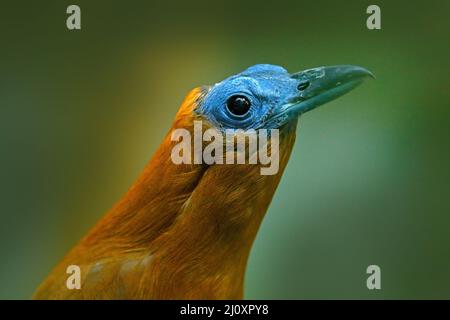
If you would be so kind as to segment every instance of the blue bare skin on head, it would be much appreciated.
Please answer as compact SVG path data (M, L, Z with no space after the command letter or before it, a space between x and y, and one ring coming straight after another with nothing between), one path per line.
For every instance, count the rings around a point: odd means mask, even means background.
M291 74L282 67L268 64L257 64L212 86L195 111L205 117L219 129L277 129L289 122L297 120L300 115L340 96L348 92L360 84L366 76L373 76L371 72L361 67L348 65L343 65L314 68Z

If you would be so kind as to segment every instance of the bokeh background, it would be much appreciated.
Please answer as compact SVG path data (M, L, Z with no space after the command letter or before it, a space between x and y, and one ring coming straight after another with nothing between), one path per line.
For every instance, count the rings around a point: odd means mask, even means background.
M449 1L375 1L382 11L382 31L371 31L366 28L366 8L373 1L266 1L1 1L0 11L0 299L28 299L48 272L94 223L121 197L140 172L160 142L186 93L195 86L213 83L256 63L279 64L292 71L329 64L356 64L371 69L378 77L345 96L301 117L295 150L253 247L246 277L245 297L250 299L357 298L450 298L450 150ZM77 3L82 9L82 31L66 30L66 6ZM382 290L369 291L366 287L366 267L371 264L380 265L382 274Z

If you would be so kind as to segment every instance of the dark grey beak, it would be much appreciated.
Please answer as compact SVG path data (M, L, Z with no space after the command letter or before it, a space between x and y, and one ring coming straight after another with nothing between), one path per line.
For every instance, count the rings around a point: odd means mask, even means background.
M293 74L290 76L298 82L297 89L297 93L284 109L291 116L298 116L323 104L339 97L350 91L359 85L367 77L375 77L369 70L358 66L348 65L338 65L336 66L320 67L306 70Z

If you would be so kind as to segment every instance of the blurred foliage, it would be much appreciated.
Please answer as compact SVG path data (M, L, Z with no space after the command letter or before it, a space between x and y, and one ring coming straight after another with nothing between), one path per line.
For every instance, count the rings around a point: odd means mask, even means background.
M250 258L246 279L246 298L450 298L450 241L449 58L450 2L431 0L426 3L406 1L376 1L382 12L382 31L369 31L365 25L368 1L195 1L78 1L82 12L82 31L68 31L65 25L67 1L7 1L0 3L0 256L0 298L29 298L37 285L70 248L121 196L138 175L163 137L184 95L194 86L213 83L256 63L279 64L291 71L328 64L356 64L371 69L377 77L346 96L301 117L297 143L288 167L259 233ZM366 267L371 264L380 265L382 272L382 291L369 291L366 287Z

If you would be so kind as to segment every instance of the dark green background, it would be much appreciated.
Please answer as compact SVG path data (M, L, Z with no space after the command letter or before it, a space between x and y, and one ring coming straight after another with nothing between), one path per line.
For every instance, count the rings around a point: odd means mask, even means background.
M1 1L0 13L0 298L29 298L37 285L68 250L124 193L140 172L163 137L184 95L194 86L213 83L256 63L279 64L291 71L329 64L356 64L370 69L378 76L344 97L309 113L301 118L295 150L254 245L246 276L246 298L450 298L450 153L449 58L450 1L375 1L382 9L382 31L371 31L366 28L366 8L372 1L242 1L171 1ZM65 23L67 6L74 2L82 8L82 31L67 31ZM366 267L371 264L380 265L382 272L382 291L369 291L366 287Z

